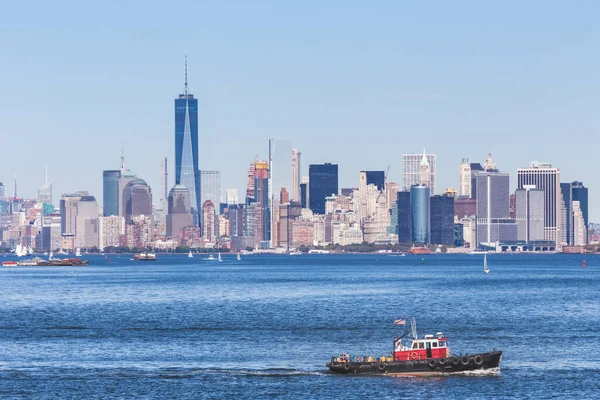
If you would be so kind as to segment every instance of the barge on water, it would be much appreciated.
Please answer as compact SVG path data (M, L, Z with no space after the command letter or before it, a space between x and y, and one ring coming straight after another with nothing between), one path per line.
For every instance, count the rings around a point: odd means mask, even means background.
M370 356L352 356L345 353L337 357L333 357L326 365L333 373L348 374L397 375L431 375L490 369L498 367L502 357L502 352L494 349L488 352L456 355L451 353L447 337L439 331L436 335L427 335L419 339L416 333L416 325L414 317L411 322L412 340L403 342L403 336L394 340L394 352L389 356L376 357ZM395 321L396 324L405 324L405 319Z

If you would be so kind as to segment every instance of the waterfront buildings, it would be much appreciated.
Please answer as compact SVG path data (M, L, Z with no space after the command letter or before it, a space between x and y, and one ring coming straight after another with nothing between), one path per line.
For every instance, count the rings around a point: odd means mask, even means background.
M86 196L81 196L77 204L75 222L74 248L97 248L99 244L99 228L98 224L99 212L98 205L94 196Z
M580 182L575 181L570 183L560 183L562 199L561 204L561 243L565 245L575 245L575 230L580 228L575 226L575 218L573 206L574 202L578 202L579 211L583 222L584 230L584 237L583 242L587 245L588 214L588 189Z
M544 190L544 239L555 243L555 246L559 247L561 238L559 232L561 225L561 209L560 170L557 168L553 168L550 164L546 163L532 162L529 168L519 168L517 171L517 189L523 189L527 186L533 185L538 189Z
M329 196L338 194L338 164L324 163L326 164L315 164L309 165L309 207L313 213L321 214L325 214L325 198Z
M431 193L436 194L436 154L426 154L425 151L421 154L402 154L402 182L401 191L410 191L411 186L422 183L421 171L423 166L423 158L425 158L429 171L429 175L426 181Z
M175 100L175 184L186 186L190 193L191 206L195 224L199 224L199 212L201 204L200 182L198 160L198 102L191 93L188 93L187 70L187 57L186 60L184 93L179 95Z
M412 241L411 209L411 200L409 191L401 191L397 193L397 229L398 241L401 243L411 243Z

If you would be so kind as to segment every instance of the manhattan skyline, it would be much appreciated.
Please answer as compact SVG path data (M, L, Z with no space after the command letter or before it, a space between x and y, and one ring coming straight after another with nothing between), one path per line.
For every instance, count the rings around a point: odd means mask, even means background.
M458 166L463 158L482 163L490 149L501 171L511 173L511 190L516 189L516 170L535 160L550 163L561 170L561 181L583 181L589 188L592 205L599 194L599 183L591 165L599 122L593 104L600 82L595 72L599 60L594 48L600 32L593 16L600 10L596 4L579 3L577 7L537 3L506 8L466 3L441 4L433 11L425 6L384 3L389 13L373 8L343 3L297 6L265 2L259 6L189 5L200 22L183 26L173 10L150 6L137 17L134 4L97 9L83 5L67 14L40 3L33 11L11 3L1 34L11 39L0 44L1 72L4 77L0 102L0 137L10 151L4 151L0 178L9 194L13 192L13 175L17 173L20 196L34 197L43 183L47 163L55 200L63 193L86 189L98 199L102 198L102 170L118 169L122 144L125 150L125 164L159 193L160 157L174 158L172 99L183 91L183 56L188 53L189 87L198 99L199 169L221 171L221 197L227 187L244 191L246 169L258 151L260 160L268 157L268 138L287 139L302 153L302 175L308 175L308 165L328 162L339 165L340 187L356 187L359 170L385 170L390 164L389 181L401 182L401 154L427 152L437 155L437 193L448 187L458 188ZM115 29L109 33L100 29L104 13ZM147 23L143 17L163 13L162 22ZM598 207L590 207L592 223L600 218ZM84 11L96 13L91 17L71 18ZM168 189L175 184L171 166Z

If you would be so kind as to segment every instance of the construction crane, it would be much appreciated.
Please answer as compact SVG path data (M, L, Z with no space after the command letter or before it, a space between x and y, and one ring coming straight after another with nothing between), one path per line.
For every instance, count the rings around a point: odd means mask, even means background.
M387 182L387 180L390 168L391 165L388 165L386 172L384 176L384 182Z

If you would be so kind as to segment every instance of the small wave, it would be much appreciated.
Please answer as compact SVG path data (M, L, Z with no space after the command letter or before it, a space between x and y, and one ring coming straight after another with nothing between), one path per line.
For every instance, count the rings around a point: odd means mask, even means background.
M227 374L235 375L248 376L282 377L291 376L323 376L328 374L322 371L299 370L295 369L279 369L275 368L261 369L224 369L215 368L203 370L197 372L207 372Z
M443 375L460 376L499 376L500 374L500 369L501 368L497 367L495 368L483 369L468 371L464 371L456 372L445 374Z

